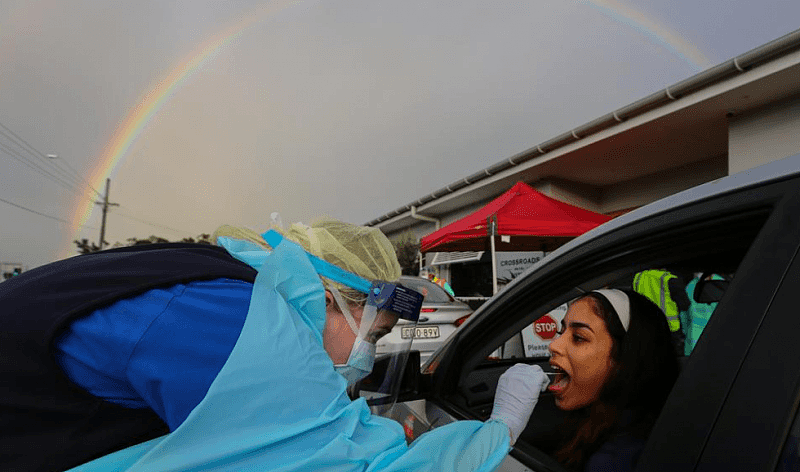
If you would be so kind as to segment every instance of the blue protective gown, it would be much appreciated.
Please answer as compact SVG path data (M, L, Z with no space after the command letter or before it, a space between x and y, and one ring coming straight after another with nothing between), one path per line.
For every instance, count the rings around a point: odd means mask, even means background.
M119 451L78 467L71 471L297 471L301 470L362 471L428 470L489 471L496 469L509 452L509 431L503 423L470 421L455 422L424 434L408 447L400 424L392 420L372 415L364 399L351 401L346 393L346 381L333 368L333 364L322 345L322 331L325 321L324 288L303 250L293 243L282 242L271 254L245 242L229 240L222 243L232 254L258 269L248 314L241 334L231 354L204 398L177 429L168 435Z

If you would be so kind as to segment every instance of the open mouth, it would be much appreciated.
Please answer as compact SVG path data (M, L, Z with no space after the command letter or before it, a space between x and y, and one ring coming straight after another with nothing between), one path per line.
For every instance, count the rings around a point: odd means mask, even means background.
M548 386L548 390L555 394L559 394L566 388L570 381L570 377L568 373L563 369L555 364L551 364L553 371L557 374L552 383Z

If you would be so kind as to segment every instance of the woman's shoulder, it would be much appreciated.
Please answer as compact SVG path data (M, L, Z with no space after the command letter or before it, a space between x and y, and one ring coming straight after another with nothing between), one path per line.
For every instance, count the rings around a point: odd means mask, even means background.
M605 472L610 471L621 472L632 471L643 448L646 440L636 435L625 433L614 435L614 436L604 443L600 447L596 452L589 457L584 470L587 472Z

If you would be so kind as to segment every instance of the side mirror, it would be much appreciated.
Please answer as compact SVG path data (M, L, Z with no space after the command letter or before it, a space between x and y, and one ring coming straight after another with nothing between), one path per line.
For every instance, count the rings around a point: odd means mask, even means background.
M730 282L726 280L700 280L696 285L693 293L693 297L696 302L709 304L719 302L727 290Z
M421 393L420 355L419 351L411 351L407 353L397 353L387 354L376 358L372 372L356 384L350 394L351 398L365 397L369 406L391 406L397 401L403 402L421 398Z

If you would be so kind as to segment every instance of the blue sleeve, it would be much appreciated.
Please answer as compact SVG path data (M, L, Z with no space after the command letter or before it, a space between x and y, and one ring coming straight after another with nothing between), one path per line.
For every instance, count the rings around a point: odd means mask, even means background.
M427 471L490 472L497 469L510 451L510 437L508 427L499 421L458 421L435 429L424 434L415 440L404 454L392 460L390 464L376 464L369 469L383 472L398 471L413 471L418 472Z
M74 322L56 342L56 358L66 375L74 382L95 396L132 408L152 408L174 431L201 400L228 357L241 331L248 308L252 285L246 282L226 279L217 279L152 290L133 298L117 302Z
M141 297L142 301L138 310L132 311L118 309L126 305L113 304L74 321L54 343L54 356L61 369L70 380L94 396L130 408L146 408L147 404L130 383L127 378L127 364L136 345L144 332L156 317L162 312L167 303L163 300L159 304L158 295L170 298L165 291L155 294L147 293Z

